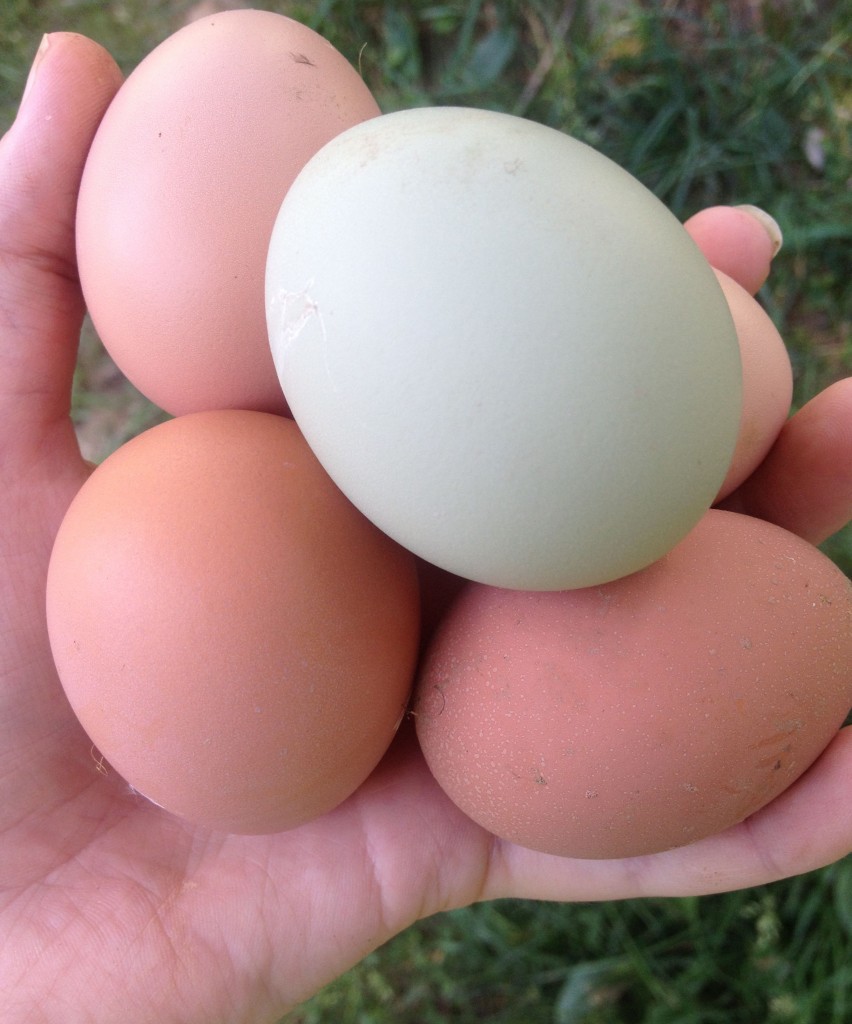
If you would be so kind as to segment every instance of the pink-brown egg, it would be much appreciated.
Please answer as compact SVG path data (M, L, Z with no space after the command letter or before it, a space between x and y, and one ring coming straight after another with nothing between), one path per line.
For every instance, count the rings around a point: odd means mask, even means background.
M85 296L95 328L120 369L151 400L172 414L232 407L282 412L287 410L269 352L265 319L264 272L269 238L281 201L299 170L321 146L343 130L380 113L377 104L358 73L332 45L305 25L266 10L236 10L201 18L173 34L147 56L130 75L106 112L90 151L81 185L77 221L78 263Z
M266 833L291 828L337 806L367 777L393 739L408 699L418 650L419 602L414 559L371 525L339 492L317 462L292 420L264 413L228 410L187 415L153 428L123 446L96 469L70 506L54 545L47 587L48 627L54 658L67 697L97 751L136 791L191 822L227 832Z
M806 542L770 523L713 509L669 555L645 570L601 587L558 593L518 592L471 584L458 596L430 645L416 685L415 713L421 747L439 784L462 810L492 833L538 851L583 858L626 857L673 848L726 829L770 802L808 768L837 732L852 702L852 585L833 563Z

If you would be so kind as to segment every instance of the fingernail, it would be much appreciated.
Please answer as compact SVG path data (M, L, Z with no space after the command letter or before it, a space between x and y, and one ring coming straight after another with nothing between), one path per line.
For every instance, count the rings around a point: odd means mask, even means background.
M774 258L783 246L783 235L780 227L776 219L759 207L749 204L742 204L738 208L749 214L763 226L772 241L772 257Z
M36 53L26 81L21 100L22 107L34 85L37 75L39 67L49 46L49 34L44 34Z

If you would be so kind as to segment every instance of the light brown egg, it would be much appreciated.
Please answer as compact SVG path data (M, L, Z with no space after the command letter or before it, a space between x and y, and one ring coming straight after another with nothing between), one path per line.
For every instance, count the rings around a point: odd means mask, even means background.
M600 587L561 593L531 593L468 585L452 607L431 644L416 686L415 714L421 746L436 780L464 812L493 833L533 849L580 858L624 857L669 849L724 830L764 806L799 777L833 738L852 703L852 585L830 560L799 538L760 520L713 509L671 553L644 571Z
M790 412L793 390L792 368L788 352L776 327L762 306L738 283L716 269L715 274L726 297L738 337L742 368L742 411L739 434L730 466L715 501L719 502L728 495L754 471L767 454L781 430Z
M199 19L172 35L146 57L128 78L107 111L92 146L81 185L77 221L78 260L86 301L98 332L118 366L148 398L171 413L234 407L281 412L287 410L269 353L265 319L264 274L268 241L281 201L299 170L320 147L342 130L380 113L378 106L358 73L335 48L310 28L281 15L261 10L236 10Z
M412 557L374 528L331 483L291 420L268 413L229 411L191 414L157 426L129 442L98 467L72 503L57 537L48 575L47 610L52 651L65 692L95 748L136 791L189 821L227 832L264 833L288 829L337 806L367 777L392 740L408 699L417 656L419 625L417 579Z

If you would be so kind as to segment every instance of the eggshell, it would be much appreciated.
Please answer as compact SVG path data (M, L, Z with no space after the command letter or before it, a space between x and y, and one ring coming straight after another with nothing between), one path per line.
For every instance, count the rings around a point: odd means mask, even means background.
M762 462L778 436L790 412L793 393L792 368L788 352L777 329L765 310L743 287L717 269L716 274L729 305L739 341L743 380L742 384L743 406L739 433L732 461L716 501L720 501L738 487Z
M96 329L118 366L148 398L174 415L204 409L237 407L281 412L286 408L269 353L264 312L264 267L269 236L283 196L306 160L338 132L379 113L378 106L353 66L319 34L291 19L265 10L235 10L199 19L169 37L134 69L107 111L92 145L81 184L77 221L78 261L85 297Z
M837 732L852 702L852 585L833 563L804 541L771 524L734 513L712 510L670 554L644 571L601 587L560 593L519 592L469 585L452 607L431 644L416 685L416 728L425 757L439 784L470 817L495 834L539 851L581 858L627 857L678 847L738 823L776 797L806 770Z
M223 411L188 415L153 428L128 443L97 468L73 502L56 538L47 585L48 628L55 662L68 699L96 748L136 791L189 821L227 832L256 833L289 829L338 805L365 779L391 742L409 695L418 647L418 593L413 559L357 513L324 473L291 420L258 412Z
M267 300L271 347L287 400L309 443L338 485L378 526L423 559L460 576L494 585L544 590L588 586L638 570L671 549L709 508L727 472L739 429L742 396L739 351L730 311L710 266L682 226L646 188L603 155L558 131L508 114L457 108L419 108L376 117L337 136L309 161L285 197L272 235L267 268Z

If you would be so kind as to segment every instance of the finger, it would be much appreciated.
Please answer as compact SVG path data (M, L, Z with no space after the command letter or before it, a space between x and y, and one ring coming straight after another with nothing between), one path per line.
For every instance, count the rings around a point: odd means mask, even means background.
M0 434L0 463L10 468L14 457L40 450L58 422L67 422L72 376L83 311L74 250L74 224L77 190L91 139L104 111L121 82L121 73L110 56L94 42L76 34L56 33L46 36L37 54L16 120L0 143L0 421L5 429Z
M790 789L743 823L719 835L665 853L622 860L574 860L533 853L516 846L497 844L492 859L492 870L481 898L511 897L556 900L606 900L636 897L702 895L756 886L811 871L841 859L852 850L852 806L848 798L849 779L852 774L852 728L843 730L806 774Z
M780 249L783 241L780 227L772 217L755 206L718 206L703 210L686 221L685 227L712 266L732 278L752 295L756 293L768 277L771 261Z
M811 400L786 422L768 455L754 473L722 503L721 507L763 518L787 529L814 544L819 544L846 525L852 518L852 378L847 378L834 384Z

